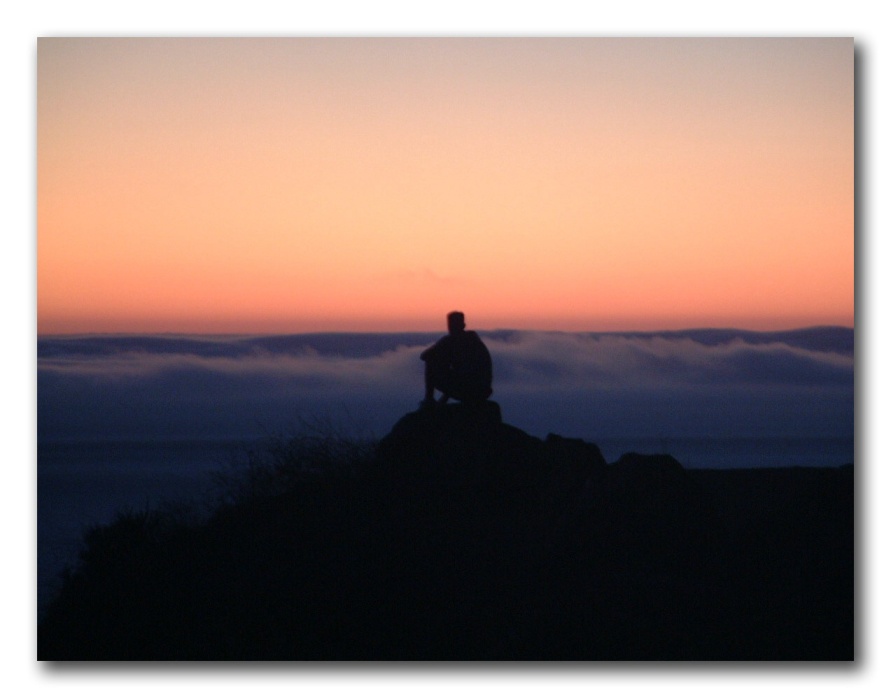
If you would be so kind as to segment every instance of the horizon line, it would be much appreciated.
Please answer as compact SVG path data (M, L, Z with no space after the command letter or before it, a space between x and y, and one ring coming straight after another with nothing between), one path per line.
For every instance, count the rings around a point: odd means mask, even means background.
M442 334L445 330L441 328L416 330L334 330L242 332L171 331L96 331L36 333L37 339L53 339L85 337L129 337L142 336L193 337L197 336L221 338L265 337L272 336L352 335L386 335L390 334L413 335ZM631 329L623 330L571 330L504 327L484 328L472 327L468 329L482 333L501 333L506 332L552 334L575 334L652 335L707 331L740 332L755 334L779 334L783 333L825 329L843 329L855 331L854 324L816 324L785 327L781 329L751 329L740 326L720 325L710 326L704 325L670 329L666 328L654 330Z

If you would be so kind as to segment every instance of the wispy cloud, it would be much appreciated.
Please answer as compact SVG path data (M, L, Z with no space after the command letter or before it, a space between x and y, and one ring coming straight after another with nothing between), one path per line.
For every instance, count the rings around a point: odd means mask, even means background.
M351 413L365 430L381 436L402 413L414 409L422 393L423 368L418 352L434 337L426 335L311 335L285 338L130 337L41 340L38 364L38 429L41 438L185 438L191 436L249 435L263 429L286 428L299 415ZM501 332L486 337L495 365L495 390L506 420L534 433L556 432L571 435L735 435L829 433L846 435L853 432L853 354L844 350L815 349L763 335L755 342L742 335L711 343L682 334L636 336L522 332Z
M780 342L753 344L738 338L716 346L711 346L686 338L607 336L537 333L521 334L515 341L501 341L493 344L493 351L503 357L506 372L501 375L511 383L583 386L593 388L632 386L710 386L734 384L755 385L819 385L851 382L853 374L853 358L840 353L810 350Z

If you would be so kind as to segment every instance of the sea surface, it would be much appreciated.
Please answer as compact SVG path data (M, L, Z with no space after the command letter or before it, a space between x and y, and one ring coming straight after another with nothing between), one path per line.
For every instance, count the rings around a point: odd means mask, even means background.
M61 571L76 563L86 529L111 522L118 513L181 504L199 509L213 504L220 491L219 476L235 476L246 467L246 450L257 442L233 440L174 441L59 442L38 444L37 570L38 612L57 590ZM842 438L644 438L640 439L591 439L610 463L626 452L670 453L688 468L759 468L801 466L810 467L837 466L854 462L854 440Z
M239 461L243 462L246 442L214 440L213 441L95 442L39 443L37 450L37 553L38 609L42 608L57 587L59 574L67 567L76 563L85 532L91 527L112 522L118 513L151 509L172 504L200 508L212 503L220 490L216 474L236 474Z

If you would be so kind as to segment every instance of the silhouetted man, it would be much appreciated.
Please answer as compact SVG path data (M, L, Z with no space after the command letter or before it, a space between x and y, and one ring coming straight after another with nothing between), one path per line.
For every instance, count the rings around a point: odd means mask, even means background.
M441 391L440 403L446 403L450 397L463 402L484 402L492 393L492 362L488 350L476 332L466 330L463 312L454 311L447 315L448 334L422 353L420 358L425 362L425 397L422 405L432 405L434 401L434 390Z

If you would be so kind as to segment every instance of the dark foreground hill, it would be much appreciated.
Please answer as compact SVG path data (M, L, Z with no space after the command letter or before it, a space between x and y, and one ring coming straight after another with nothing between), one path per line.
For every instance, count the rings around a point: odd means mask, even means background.
M595 444L553 436L540 440L502 422L495 402L479 410L455 406L407 414L371 453L342 452L343 444L321 441L276 453L267 467L253 469L237 495L200 523L154 513L129 514L88 534L80 565L69 576L38 627L39 660L147 659L242 660L849 660L854 658L854 604L853 467L689 472L670 456L628 454L608 465Z

